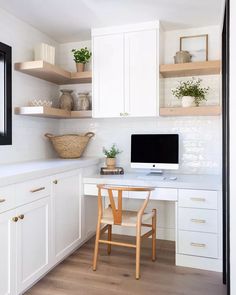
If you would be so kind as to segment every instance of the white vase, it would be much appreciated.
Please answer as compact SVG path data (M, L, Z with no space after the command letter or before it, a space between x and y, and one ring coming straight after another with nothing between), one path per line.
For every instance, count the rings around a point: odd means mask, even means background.
M190 96L183 96L182 99L182 107L193 107L195 105L194 102L194 97Z

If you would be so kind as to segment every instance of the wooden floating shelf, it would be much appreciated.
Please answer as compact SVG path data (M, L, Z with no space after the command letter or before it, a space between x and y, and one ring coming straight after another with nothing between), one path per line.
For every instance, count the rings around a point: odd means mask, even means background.
M89 83L91 83L92 79L92 74L90 71L82 72L70 72L63 69L55 65L48 63L44 61L40 60L41 61L31 61L19 63L15 63L15 70L47 81L50 82L54 83L58 85L70 84Z
M72 111L72 112L56 108L47 107L43 106L36 106L34 107L16 107L15 110L15 114L19 115L30 116L46 118L70 119L83 118L91 118L92 116L92 111Z
M71 117L71 119L82 118L92 118L92 111L90 110L86 111L71 111L70 119Z
M87 83L91 83L92 81L92 73L90 71L87 71L83 72L71 72L71 78L68 83L65 84L74 84Z
M160 108L160 116L219 116L221 113L221 107L219 106L200 106L198 107L182 107L164 108Z
M221 62L218 60L215 61L197 62L184 63L180 64L170 64L160 65L160 71L161 75L165 78L172 77L190 76L207 75L211 75L220 74L221 68Z

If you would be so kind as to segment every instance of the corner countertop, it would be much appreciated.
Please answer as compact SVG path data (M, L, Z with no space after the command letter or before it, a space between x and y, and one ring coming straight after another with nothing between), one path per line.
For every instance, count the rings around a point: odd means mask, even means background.
M83 177L83 184L97 184L102 183L115 185L140 186L150 186L162 188L175 188L192 189L215 190L222 190L222 181L221 176L217 175L203 175L173 174L166 174L159 176L149 176L144 174L138 173L127 173L123 175L93 175L89 177Z
M100 160L98 157L84 157L79 159L49 159L33 161L15 163L11 164L6 164L0 165L0 187L16 183L25 181L36 178L48 176L54 174L65 172L70 170L77 169L99 164Z

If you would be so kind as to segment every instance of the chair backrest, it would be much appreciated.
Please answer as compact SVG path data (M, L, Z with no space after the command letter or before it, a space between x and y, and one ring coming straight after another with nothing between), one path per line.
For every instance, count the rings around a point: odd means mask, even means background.
M103 190L107 190L112 211L114 222L114 224L119 225L121 225L122 221L122 196L123 192L147 192L147 196L142 205L138 213L139 214L143 214L146 207L150 198L151 192L155 189L152 187L142 187L122 186L114 186L103 184L99 184L98 186L97 184L98 190L98 213L101 218L103 214L102 195L101 191ZM114 198L113 191L117 191L118 200L117 203L117 208L116 206Z

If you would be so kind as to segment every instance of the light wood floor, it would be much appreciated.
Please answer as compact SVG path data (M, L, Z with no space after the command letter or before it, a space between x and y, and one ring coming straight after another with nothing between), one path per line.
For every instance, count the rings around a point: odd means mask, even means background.
M25 294L30 295L115 295L148 294L159 295L226 295L225 289L221 282L221 276L219 273L197 270L188 268L178 267L174 266L174 243L165 241L158 240L157 245L158 249L156 262L151 262L150 240L145 240L142 246L141 267L141 280L135 280L135 250L127 248L113 247L111 256L107 256L106 245L101 245L97 272L92 271L92 263L94 240L92 239L55 268ZM127 237L126 241L134 241L132 237ZM116 236L115 240L120 237Z

